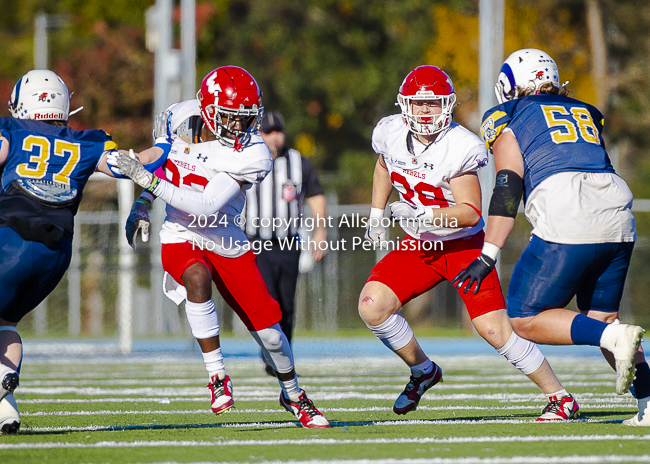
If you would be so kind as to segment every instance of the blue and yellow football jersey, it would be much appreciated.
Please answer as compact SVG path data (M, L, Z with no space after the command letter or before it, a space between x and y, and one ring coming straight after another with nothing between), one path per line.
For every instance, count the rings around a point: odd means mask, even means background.
M62 236L72 239L74 226L74 216L77 211L83 189L105 151L115 149L116 145L108 134L101 130L77 131L67 127L61 127L30 120L11 118L0 118L0 135L7 139L8 153L0 179L0 227L10 227L25 240L42 242L52 249L57 248ZM45 199L52 201L39 201Z
M481 128L481 134L489 150L492 151L492 145L506 127L513 132L518 142L524 161L524 184L525 198L529 196L532 190L545 179L557 173L570 171L591 172L615 172L605 149L602 133L604 120L602 114L594 107L588 104L565 96L542 94L518 98L499 105L487 111L483 117Z
M59 127L44 123L30 120L23 120L10 117L0 119L0 134L9 141L9 151L1 179L1 185L3 193L14 180L23 179L36 179L57 182L67 185L81 192L105 151L116 149L116 145L108 134L101 130L93 130L77 131L68 127Z

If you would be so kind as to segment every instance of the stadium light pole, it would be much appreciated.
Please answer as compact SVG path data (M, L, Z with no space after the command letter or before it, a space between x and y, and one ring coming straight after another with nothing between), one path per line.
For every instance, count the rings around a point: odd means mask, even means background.
M49 15L43 12L38 12L34 19L34 69L48 69L48 58L49 54L48 41L48 28L64 27L68 25L69 21L67 15ZM34 328L37 335L43 335L47 330L47 316L46 318L48 299L46 298L34 309Z
M504 0L480 0L479 5L479 100L478 104L479 118L490 108L497 104L493 89L504 55L504 27L505 5ZM492 155L490 155L490 164L479 171L483 195L482 200L482 209L486 223L489 204L495 183L496 172Z
M181 51L172 49L173 39L172 14L174 2L170 0L157 0L155 5L146 12L147 35L146 33L147 48L155 54L154 79L154 115L163 111L171 104L181 100L195 98L196 78L196 0L180 0L181 14ZM171 301L166 299L159 287L163 280L163 271L160 259L161 245L157 233L153 232L150 249L150 258L151 268L150 275L153 312L153 329L155 333L161 334L170 329L175 329L179 325L174 313ZM163 201L154 202L151 214L151 231L158 231L165 216L165 205ZM169 311L164 310L169 305Z

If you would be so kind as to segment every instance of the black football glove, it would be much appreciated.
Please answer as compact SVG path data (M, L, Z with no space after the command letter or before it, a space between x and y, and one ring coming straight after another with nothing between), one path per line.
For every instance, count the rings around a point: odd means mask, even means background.
M465 281L470 280L462 293L466 293L470 290L473 284L476 283L474 294L478 293L482 282L490 273L495 267L496 262L497 261L482 253L481 255L469 264L466 268L461 271L452 279L451 283L457 288L461 288Z

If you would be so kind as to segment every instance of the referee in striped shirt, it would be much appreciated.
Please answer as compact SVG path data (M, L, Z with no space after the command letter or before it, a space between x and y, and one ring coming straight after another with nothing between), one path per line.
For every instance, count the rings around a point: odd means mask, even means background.
M296 239L292 248L282 250L279 245L281 240L289 244L292 237L298 237L297 219L301 218L304 201L310 206L315 221L319 224L314 230L313 241L319 243L327 239L327 230L324 226L326 215L326 203L324 194L313 165L296 150L285 147L284 120L279 112L267 112L262 118L260 134L269 147L274 160L273 170L261 183L253 185L247 192L246 207L246 233L250 241L260 240L266 242L257 256L257 264L272 297L279 302L282 312L281 327L290 342L292 338L295 293L299 270L300 248ZM271 228L273 218L290 221L290 227ZM310 250L315 261L320 261L326 252L311 246Z

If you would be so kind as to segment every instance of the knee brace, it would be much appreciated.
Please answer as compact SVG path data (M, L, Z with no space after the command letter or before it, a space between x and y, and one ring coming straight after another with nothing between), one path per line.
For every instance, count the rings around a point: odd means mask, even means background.
M279 324L277 323L265 329L250 332L252 336L261 348L266 362L274 368L278 373L287 373L294 369L294 362L292 352L287 338L280 328Z
M499 354L503 355L511 364L525 374L529 375L533 373L541 366L545 359L543 355L536 344L520 337L513 331L510 337L504 346L497 350Z
M384 322L377 326L371 326L366 324L368 327L377 337L386 346L393 351L396 351L406 346L414 336L414 334L410 326L400 313L394 313Z
M186 300L185 307L186 316L193 335L197 339L205 339L215 337L219 335L219 323L215 305L212 300L202 303L194 303Z

